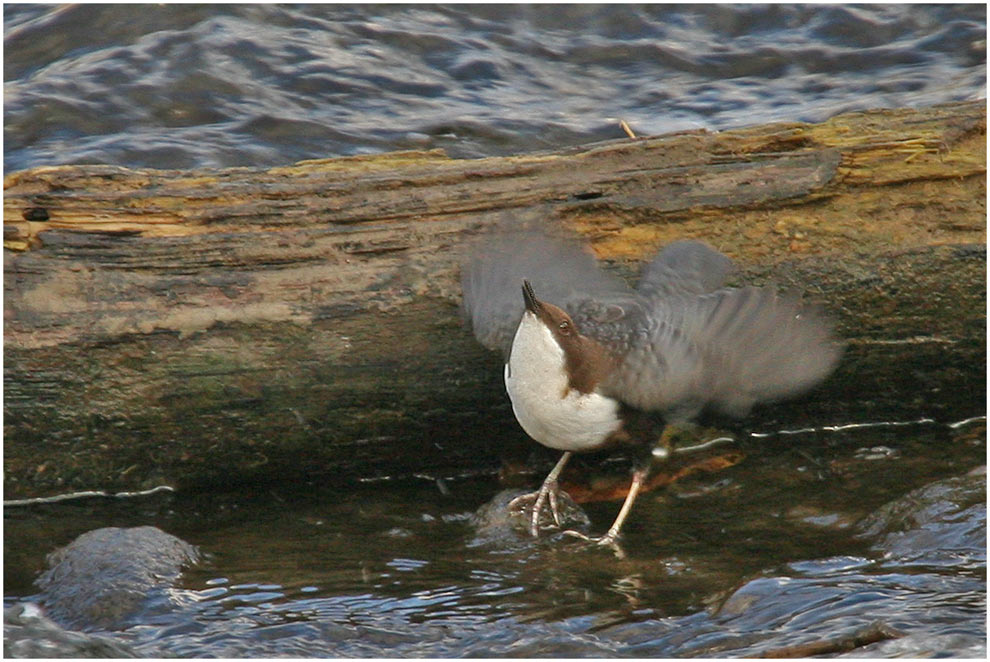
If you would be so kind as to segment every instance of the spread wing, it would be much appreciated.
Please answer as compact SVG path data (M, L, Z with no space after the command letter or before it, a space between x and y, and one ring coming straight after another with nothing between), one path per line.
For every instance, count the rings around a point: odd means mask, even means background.
M711 292L723 286L725 280L734 269L731 259L700 242L691 240L680 240L672 243L663 248L652 261L643 268L637 290L646 297L661 298L681 294L702 294Z
M521 286L524 278L530 281L538 297L562 308L572 316L579 329L583 329L589 315L616 321L625 314L622 306L636 301L636 295L623 281L605 274L599 269L596 259L577 242L548 236L533 231L515 231L493 235L485 238L474 246L462 268L463 313L478 340L486 347L507 354L524 308Z
M643 269L637 289L638 301L621 303L582 302L573 316L579 329L606 345L621 361L603 389L620 400L637 408L662 412L668 420L688 420L707 407L740 417L756 403L774 401L801 394L831 374L843 351L833 337L831 325L820 308L802 303L797 296L778 294L774 288L723 288L725 280L735 269L730 259L701 242L687 240L669 244Z
M737 417L746 414L754 403L784 399L810 389L830 374L841 356L842 346L833 339L831 325L819 308L802 303L797 297L779 294L774 288L747 287L740 289L723 289L701 295L678 295L656 302L649 316L649 325L641 340L632 346L605 388L614 396L637 408L662 411L668 420L688 420L707 406Z
M779 294L772 288L721 288L733 265L729 259L698 241L678 241L666 247L644 268L637 291L600 270L594 257L576 242L553 238L533 232L516 232L491 236L477 245L462 269L463 311L480 343L507 354L524 308L520 287L523 279L530 280L539 298L560 306L571 315L579 331L603 344L620 363L601 387L606 393L636 408L661 412L669 420L687 420L708 406L733 415L744 415L754 403L783 399L806 391L829 375L843 352L833 337L830 324L819 309L802 303L797 297Z

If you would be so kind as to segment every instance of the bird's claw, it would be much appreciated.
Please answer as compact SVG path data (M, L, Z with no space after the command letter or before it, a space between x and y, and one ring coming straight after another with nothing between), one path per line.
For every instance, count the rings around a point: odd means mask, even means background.
M555 524L558 528L561 526L561 519L559 514L558 497L558 491L555 484L553 489L547 493L552 516Z
M562 531L562 533L597 545L608 546L614 545L618 539L618 535L611 532L611 531L602 536L596 537L592 537L573 529L572 529Z
M528 493L523 494L514 498L508 503L507 508L510 512L521 514L526 510L525 502L530 501L534 501L538 496L539 492Z
M578 531L569 529L562 532L565 535L571 536L600 547L610 547L619 559L625 558L625 553L618 541L619 534L611 530L604 535L599 537L592 537Z
M559 513L557 481L545 481L538 491L518 496L508 503L509 511L516 511L522 514L526 512L526 502L533 501L529 530L533 537L538 537L539 531L540 515L545 503L549 502L550 510L555 526L560 527L561 521Z

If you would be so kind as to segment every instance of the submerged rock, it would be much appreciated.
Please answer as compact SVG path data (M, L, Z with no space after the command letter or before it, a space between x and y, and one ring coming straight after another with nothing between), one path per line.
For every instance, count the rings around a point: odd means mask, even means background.
M41 610L32 603L20 603L4 610L4 657L9 658L132 658L140 656L126 645L104 637L67 630L42 615Z
M530 524L528 508L525 513L508 509L509 503L515 498L528 492L521 490L503 490L476 511L472 517L472 521L477 533L472 546L491 544L500 547L513 546L519 542L521 536L531 540L528 530ZM590 525L590 520L577 503L566 492L561 491L558 496L558 505L562 528L584 529ZM541 510L540 525L541 529L559 532L553 521L549 505Z
M859 535L873 541L871 557L843 556L789 563L783 573L756 578L744 584L711 610L713 619L727 636L687 651L687 656L721 655L767 657L806 657L825 654L876 657L986 657L986 545L986 472L972 472L966 475L933 482L884 505L857 524ZM863 625L874 621L877 636L863 636Z
M68 627L84 629L102 628L109 629L119 628L147 602L155 593L172 585L179 576L183 567L198 561L197 548L151 525L133 528L101 528L82 534L68 545L48 555L47 560L49 568L35 581L41 590L40 600L49 616L57 622Z
M935 482L917 489L900 498L885 505L859 523L859 528L863 537L876 539L873 549L882 553L886 559L895 560L898 565L913 564L954 566L972 564L984 567L986 559L986 473L972 472L965 475Z

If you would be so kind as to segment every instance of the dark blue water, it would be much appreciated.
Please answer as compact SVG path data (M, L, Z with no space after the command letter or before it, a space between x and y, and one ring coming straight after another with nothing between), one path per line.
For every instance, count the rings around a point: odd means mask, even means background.
M168 500L122 504L68 504L5 510L5 603L31 598L47 553L93 527L154 524L200 547L208 559L170 592L171 608L115 634L145 655L358 656L738 656L829 637L878 618L905 632L901 655L985 655L986 582L984 539L986 510L917 529L934 550L920 559L894 554L883 536L861 538L854 524L884 504L933 481L964 474L986 460L984 402L971 377L923 393L965 405L946 407L958 417L927 418L941 403L902 398L896 402L846 403L841 392L828 393L819 430L761 432L746 463L642 498L626 530L624 559L562 539L485 541L471 515L501 488L488 478L408 485L382 484L353 490L321 485L264 489L245 495L178 495ZM931 104L985 96L986 7L982 5L782 6L301 6L157 5L4 6L5 169L85 162L168 168L278 165L306 158L440 147L458 158L510 154L622 137L620 118L642 135L701 127L714 130L769 121L817 121L846 110ZM588 505L596 532L607 528L618 504ZM881 425L845 428L844 423L866 420Z
M525 534L482 524L473 513L502 488L485 476L447 480L443 490L433 480L391 481L346 487L313 483L260 487L238 494L163 494L139 499L70 501L33 507L4 508L5 606L36 597L32 581L44 567L44 555L94 527L155 525L198 546L205 560L185 573L179 584L111 634L144 656L445 657L738 657L846 636L874 620L905 634L882 649L872 648L873 656L986 656L986 474L949 480L967 481L931 495L939 477L963 475L985 459L985 416L946 424L931 419L760 433L743 444L753 454L729 471L699 475L641 497L624 532L620 554L549 533L536 542ZM595 531L605 531L619 504L586 504ZM881 505L890 499L901 504L890 516Z
M595 5L392 6L118 5L4 5L4 164L7 170L54 164L101 163L167 168L277 165L302 159L413 148L443 147L451 156L474 157L540 150L623 136L617 121L625 120L641 135L693 128L718 129L777 120L819 121L840 112L878 107L919 106L986 96L986 9L984 5L768 6L698 5L685 6Z

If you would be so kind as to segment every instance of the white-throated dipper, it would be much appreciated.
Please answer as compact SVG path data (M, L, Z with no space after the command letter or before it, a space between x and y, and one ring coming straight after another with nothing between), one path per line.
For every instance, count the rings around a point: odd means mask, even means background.
M599 449L614 442L639 442L661 456L665 450L664 426L688 423L706 408L738 418L746 414L755 403L775 401L800 394L821 382L834 368L842 351L820 309L769 287L723 287L734 265L728 258L698 241L677 241L665 247L643 270L636 290L599 270L596 259L575 242L530 232L508 232L480 241L462 270L464 310L476 337L485 346L505 353L504 380L514 413L523 430L539 444L565 452L537 492L515 499L512 508L533 500L530 530L537 537L540 510L548 500L557 526L557 480L572 453ZM628 494L612 527L596 542L614 543L648 472L649 462L636 464Z

